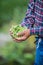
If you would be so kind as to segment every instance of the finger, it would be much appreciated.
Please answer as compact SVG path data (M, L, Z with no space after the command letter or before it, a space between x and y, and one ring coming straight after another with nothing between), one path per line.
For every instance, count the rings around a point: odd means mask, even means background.
M26 40L26 37L25 36L21 36L23 37L15 38L17 39L15 40L22 41Z
M17 36L23 36L24 34L24 30L23 32L17 33Z
M12 40L19 43L22 42L15 39Z

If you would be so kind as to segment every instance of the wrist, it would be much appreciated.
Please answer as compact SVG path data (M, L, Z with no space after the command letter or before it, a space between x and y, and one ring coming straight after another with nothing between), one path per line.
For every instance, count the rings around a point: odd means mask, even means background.
M30 36L30 29L28 29L28 32Z

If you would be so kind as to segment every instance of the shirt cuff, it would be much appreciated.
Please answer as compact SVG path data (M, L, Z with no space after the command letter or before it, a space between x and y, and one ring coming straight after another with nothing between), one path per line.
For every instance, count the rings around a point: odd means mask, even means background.
M39 28L30 28L30 35L39 35Z

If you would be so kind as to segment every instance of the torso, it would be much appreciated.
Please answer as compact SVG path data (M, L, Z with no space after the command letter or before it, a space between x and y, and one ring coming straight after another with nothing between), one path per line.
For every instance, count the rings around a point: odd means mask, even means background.
M38 25L43 26L43 0L36 0L35 5L35 25L40 26Z

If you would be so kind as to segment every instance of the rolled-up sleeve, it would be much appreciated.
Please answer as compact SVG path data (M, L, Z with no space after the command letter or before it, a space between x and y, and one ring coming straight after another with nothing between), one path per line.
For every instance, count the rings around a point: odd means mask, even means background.
M32 27L35 23L35 13L34 15L35 9L34 11L35 7L35 0L30 0L30 4L29 2L28 7L26 14L26 15L21 24L23 26L28 26L26 27L30 29L30 35L35 35L33 34L38 35L39 35L43 36L43 27L39 25L39 27Z
M35 35L39 35L43 37L43 27L42 26L40 27L41 26L38 27L30 28L30 35L34 35L35 33Z
M21 24L22 26L26 26L28 28L32 27L32 26L34 23L35 16L34 15L34 0L30 0L30 4L29 2L27 10L26 15Z

